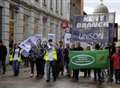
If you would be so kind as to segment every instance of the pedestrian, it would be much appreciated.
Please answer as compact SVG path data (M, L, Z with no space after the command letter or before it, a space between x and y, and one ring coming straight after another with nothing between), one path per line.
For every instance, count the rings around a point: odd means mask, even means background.
M116 84L120 83L120 47L117 47L116 49L116 53L113 54L111 58L111 60L113 63L113 69L115 76L115 82Z
M0 62L2 69L2 74L5 74L6 72L6 62L7 50L6 46L3 44L2 40L0 40Z
M76 81L80 80L79 79L79 69L74 69L73 72L73 79ZM72 49L70 50L77 51L83 51L83 49L80 44L81 43L77 43L77 46L75 48L75 44L72 44Z
M54 47L52 39L50 39L49 38L48 43L49 41L48 48L45 53L44 58L44 59L46 63L46 81L49 82L51 77L50 78L51 69L52 71L53 81L56 81L56 73L57 75L56 70L58 68L56 68L57 54L56 48Z
M101 83L102 82L101 75L101 69L99 68L95 69L94 70L94 80L100 82ZM98 44L96 44L95 47L96 50L100 50L100 45Z
M70 77L69 62L70 61L69 56L69 51L70 47L69 44L66 44L66 48L65 48L63 53L64 57L65 66L67 71L67 76Z
M29 56L30 68L30 76L31 78L34 77L34 68L36 59L35 52L35 48L37 48L32 46L31 50L29 51L30 55Z
M64 72L64 63L63 50L64 50L63 47L63 42L61 41L59 41L59 45L57 49L57 56L58 60L57 58L58 70L59 70L57 74L59 75L61 73L62 76Z
M19 44L15 44L14 46L13 57L13 68L14 76L18 76L20 71L20 63L22 62L21 57L20 49L18 45Z
M114 41L110 44L108 44L110 45L106 48L109 49L109 58L113 57L112 56L116 51L115 45ZM109 68L110 72L109 70L110 78L110 82L114 81L113 80L113 60L112 62L110 58L110 70Z
M91 73L91 69L85 69L84 74L84 78L89 77L90 77ZM91 50L91 47L89 46L87 46L86 50L89 51Z
M42 78L44 75L44 67L45 63L44 56L45 52L44 48L40 45L37 49L37 53L36 51L37 55L36 60L36 69L37 73L36 78Z

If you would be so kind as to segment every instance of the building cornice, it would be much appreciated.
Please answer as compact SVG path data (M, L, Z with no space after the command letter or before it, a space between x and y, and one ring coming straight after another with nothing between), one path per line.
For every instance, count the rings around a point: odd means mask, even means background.
M46 16L51 16L59 20L64 21L64 20L68 21L70 21L61 17L63 16L58 16L57 14L53 14L53 12L49 12L43 8L44 9L40 8L37 8L37 7L26 2L22 0L17 1L15 0L5 0L11 3L12 4L16 5L20 4L20 5L28 8L32 10L32 9L37 11L40 12L44 13Z

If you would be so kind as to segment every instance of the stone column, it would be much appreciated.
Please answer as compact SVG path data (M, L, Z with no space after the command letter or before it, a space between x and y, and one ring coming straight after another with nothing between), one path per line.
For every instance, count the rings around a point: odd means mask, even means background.
M48 39L48 16L43 16L42 19L43 24L43 28L42 35L43 33L43 38Z
M28 19L28 34L27 35L28 37L34 34L34 20L35 20L34 16L34 12L32 11L31 10L31 15Z
M2 40L4 44L5 45L6 45L8 53L6 60L6 63L8 63L9 49L9 20L10 22L9 17L9 11L10 5L8 1L5 1L3 2L4 6L3 4L2 15Z
M24 17L23 12L23 8L21 7L19 7L19 12L15 15L17 15L16 24L15 28L16 26L15 31L15 41L18 42L22 41L23 39L23 24L24 26L23 21L23 15Z
M10 5L8 1L4 1L4 6L2 10L2 39L4 44L8 47L9 47L9 20L10 22L9 17L9 9Z
M41 22L42 16L40 14L38 24L38 34L43 34L41 33L42 31L42 20Z

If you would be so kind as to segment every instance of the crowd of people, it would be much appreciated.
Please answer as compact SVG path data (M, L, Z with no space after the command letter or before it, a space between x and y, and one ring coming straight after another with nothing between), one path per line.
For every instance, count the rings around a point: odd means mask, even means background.
M59 76L62 75L66 75L70 78L71 78L76 81L80 80L79 79L79 73L80 71L84 72L84 77L90 78L91 76L92 70L90 69L76 69L71 71L69 68L69 64L70 60L69 55L69 50L80 51L87 50L91 50L91 47L89 46L85 49L82 47L81 47L80 43L72 44L71 46L68 44L64 45L62 41L59 42L59 44L53 44L53 40L49 39L48 42L48 44L43 46L40 45L36 47L35 46L30 49L29 53L24 50L20 48L18 44L14 44L14 47L10 49L9 56L9 63L13 69L13 74L14 76L18 76L20 72L20 64L23 63L24 63L25 66L28 67L30 66L30 76L32 79L35 75L36 73L36 78L42 78L45 76L47 82L51 81L51 77L52 78L53 78L53 81L56 81ZM108 69L108 74L110 78L109 79L112 83L114 75L115 77L115 81L117 84L120 83L120 47L115 47L114 43L113 46L109 47L106 47L106 49L108 49L110 53L109 58L110 63L110 67ZM6 63L7 49L5 45L0 40L0 70L2 66L3 71L2 71L4 75L6 72ZM101 72L102 69L93 69L94 75L94 80L97 81L101 82L102 81ZM95 48L97 50L101 49L100 45L96 43ZM35 69L35 64L36 66L36 72ZM51 76L51 72L52 73L52 77Z

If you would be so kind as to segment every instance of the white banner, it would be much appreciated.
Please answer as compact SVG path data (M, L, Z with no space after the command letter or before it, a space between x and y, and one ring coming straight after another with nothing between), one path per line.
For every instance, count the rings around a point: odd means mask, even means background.
M64 40L65 44L70 44L71 34L69 33L65 33Z
M56 40L56 35L51 33L49 33L48 36L48 40L51 39L54 41Z
M20 42L22 43L18 46L28 52L30 51L33 46L38 46L41 42L41 36L42 38L41 34L38 34L34 36L31 36L22 42Z

